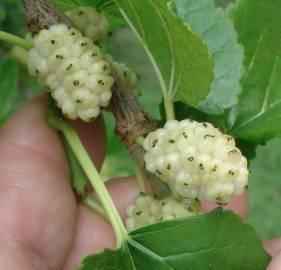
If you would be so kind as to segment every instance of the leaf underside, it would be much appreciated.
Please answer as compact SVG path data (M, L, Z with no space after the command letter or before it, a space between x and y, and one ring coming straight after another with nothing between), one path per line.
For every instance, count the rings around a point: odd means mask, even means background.
M205 100L199 104L198 108L203 111L210 114L223 114L225 109L237 104L237 97L241 90L240 83L244 71L243 62L244 51L242 46L238 42L238 37L232 21L227 16L222 8L216 8L213 0L172 0L171 2L174 6L174 10L183 21L191 26L192 29L199 33L206 43L210 53L214 60L214 81L212 82L211 91L206 100Z
M86 257L78 270L131 270L135 269L140 270L207 270L205 269L214 270L222 269L235 270L241 269L254 270L264 270L269 262L270 257L265 251L260 241L256 239L253 229L232 212L229 211L225 212L220 209L207 214L191 217L181 220L168 221L145 227L130 233L130 237L120 250L115 251L107 250L103 253Z
M154 0L142 1L120 0L115 0L123 16L131 28L138 37L150 58L158 76L162 90L164 96L174 96L176 100L182 101L192 106L196 106L201 101L208 95L213 77L213 63L211 58L208 53L208 50L202 39L187 26L182 23L176 16L172 16L167 6L168 0Z
M231 112L229 121L229 125L233 134L246 140L258 143L262 143L272 138L281 136L281 76L281 22L280 18L281 12L281 0L273 0L269 1L263 0L239 0L236 6L232 11L233 20L239 35L240 42L244 45L246 58L244 62L246 69L242 84L242 92L239 103Z

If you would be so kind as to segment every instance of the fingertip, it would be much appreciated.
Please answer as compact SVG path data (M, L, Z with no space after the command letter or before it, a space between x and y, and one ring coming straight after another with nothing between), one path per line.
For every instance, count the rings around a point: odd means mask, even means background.
M267 240L263 242L263 244L265 248L269 253L270 254L272 255L270 256L275 256L277 253L281 251L281 238L274 238L276 239ZM281 264L281 261L280 262Z
M93 212L81 204L78 209L78 215L75 233L71 248L69 252L63 268L65 270L76 269L79 265L82 258L90 254L101 252L106 248L114 249L115 245L115 237L112 229L109 223L107 222L97 214Z
M126 218L126 207L135 200L136 196L138 195L140 191L135 177L127 177L125 178L120 178L112 180L107 184L108 189L111 195L120 214L122 218Z
M81 258L89 254L100 252L105 248L109 248L113 249L115 246L115 237L111 226L101 217L84 206L80 205L79 210L78 221L72 246L65 264L64 270L73 269L79 265ZM125 178L121 178L112 180L107 185L108 189L119 212L122 217L125 218L125 209L128 204L132 202L139 192L138 186L135 177L129 177Z
M267 268L267 270L281 270L281 252L279 252L272 260Z

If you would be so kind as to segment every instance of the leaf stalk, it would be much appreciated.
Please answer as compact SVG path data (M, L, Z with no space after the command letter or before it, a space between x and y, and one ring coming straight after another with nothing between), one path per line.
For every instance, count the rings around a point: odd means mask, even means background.
M166 115L166 119L169 120L173 120L175 119L174 106L173 98L171 96L167 95L165 96L164 97L164 106Z

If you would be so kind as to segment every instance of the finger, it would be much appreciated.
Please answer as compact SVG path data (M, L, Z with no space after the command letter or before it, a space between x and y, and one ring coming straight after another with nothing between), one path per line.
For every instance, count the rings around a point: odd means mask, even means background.
M70 177L65 155L59 136L46 123L45 117L47 104L43 97L30 102L19 112L15 114L1 130L0 135L0 147L1 151L0 164L0 231L2 239L12 236L25 245L25 249L33 249L52 267L60 265L69 249L74 231L77 209L75 199L69 184ZM75 124L79 131L81 138L88 148L90 153L98 153L93 158L99 167L104 159L105 145L104 128L102 118L92 125L86 125L76 120Z
M270 240L264 241L264 246L269 253L273 256L275 256L280 250L281 252L281 238L274 238L276 239L272 239Z
M281 238L277 238L269 240L263 242L265 248L269 253L272 257L274 257L267 269L268 270L280 270L281 268Z
M104 122L101 116L97 120L90 124L83 122L80 120L73 121L73 124L79 135L81 140L85 146L89 154L97 167L100 168L103 163L105 155L106 149L106 138ZM24 121L22 126L25 128L21 132L28 132L33 133L34 131L39 132L45 132L45 130L39 129L40 130L35 130L36 127L33 124L33 117L37 118L31 111L30 115L22 116L21 114L20 122ZM21 112L17 112L15 116L10 119L7 123L1 130L1 135L6 134L10 137L10 132L17 128L15 124L18 120ZM29 104L39 103L39 107L41 107L40 115L42 122L46 122L45 116L44 116L47 108L47 104L44 97L40 97L26 105L25 107L31 106ZM61 147L59 147L57 152L53 152L53 148L49 148L50 151L46 151L47 154L53 158L61 158L61 160L56 160L65 164L65 156L62 157L61 152ZM28 145L33 144L33 142L38 146L42 147L42 141L40 138L40 134L36 134L37 136L29 137L31 138L23 137L28 140ZM15 140L20 140L21 138L20 133L18 137L15 131L14 133L15 135ZM40 142L34 142L34 138L38 138ZM52 135L49 141L53 141L54 137ZM46 124L45 128L50 129ZM48 150L45 146L44 150ZM48 146L46 141L45 145Z
M49 269L47 263L42 260L39 256L34 253L30 255L30 251L14 242L5 242L2 238L0 241L0 269L19 270L17 269L24 270L32 270L36 269L45 270Z
M105 248L115 248L115 237L110 225L99 216L83 206L79 207L78 223L76 229L75 237L73 241L72 248L65 263L64 270L71 270L76 268L80 264L81 258L89 254L100 252ZM117 207L120 214L124 219L125 215L125 208L129 203L133 202L139 191L135 178L131 177L127 178L119 179L112 181L107 185L110 193Z
M273 258L268 267L267 270L281 270L281 250L279 253L278 252L274 258Z
M62 263L71 243L75 225L77 210L75 198L69 184L70 176L63 147L57 133L46 124L46 102L40 98L33 101L26 105L22 110L15 114L1 130L0 135L0 147L1 151L0 160L0 240L11 238L16 243L21 243L26 251L34 251L35 256L30 257L31 263L35 262L37 257L48 263L50 269L57 269ZM18 267L13 269L22 269Z
M226 210L231 210L242 217L242 218L246 218L248 214L248 207L249 209L248 202L248 195L249 194L245 193L244 194L233 199L228 205L223 208ZM208 212L218 207L216 204L207 203L203 203L203 204L202 208L204 212Z

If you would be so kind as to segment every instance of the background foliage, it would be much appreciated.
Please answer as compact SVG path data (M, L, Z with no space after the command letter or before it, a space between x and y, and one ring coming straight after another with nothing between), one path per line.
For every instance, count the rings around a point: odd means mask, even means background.
M276 139L269 142L264 146L257 147L257 156L251 163L250 168L252 172L250 179L250 198L251 208L249 221L255 228L261 238L266 238L276 236L281 234L281 218L280 214L281 196L281 178L280 174L281 154L281 140ZM156 118L160 119L159 106L161 100L159 83L147 57L139 42L128 29L124 29L117 32L115 32L110 46L110 50L117 59L125 62L139 74L142 93L140 101L145 108ZM9 115L28 99L34 95L38 90L34 81L27 75L23 66L19 61L15 59L14 54L21 58L21 52L1 42L0 45L0 56L1 60L0 67L0 125L9 117ZM125 148L115 139L113 131L114 126L114 122L110 113L104 113L108 128L108 138L109 142L106 161L103 170L103 175L105 179L132 174L134 171L130 158L127 154ZM23 11L20 0L2 0L0 4L0 30L5 30L23 36L26 31L23 21L24 21ZM217 0L217 5L224 6L233 1L223 1ZM59 0L59 2L62 8L65 1ZM117 14L114 18L118 20ZM126 50L122 49L126 46Z

